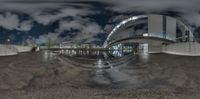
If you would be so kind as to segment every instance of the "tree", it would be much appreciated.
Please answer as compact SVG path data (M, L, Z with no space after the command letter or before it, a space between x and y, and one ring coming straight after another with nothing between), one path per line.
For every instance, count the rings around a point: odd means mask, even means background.
M46 44L46 45L48 49L52 47L52 41L49 37L48 40Z
M16 36L13 34L12 34L8 36L9 42L13 42L15 40Z

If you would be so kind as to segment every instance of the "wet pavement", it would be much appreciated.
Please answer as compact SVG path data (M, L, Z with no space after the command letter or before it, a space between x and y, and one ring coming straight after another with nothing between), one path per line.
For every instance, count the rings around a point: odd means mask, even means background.
M159 54L137 55L129 54L124 56L122 55L115 57L106 53L102 52L90 55L79 55L75 54L75 55L68 54L58 55L54 53L45 51L34 53L24 53L14 56L0 57L0 99L199 99L200 95L200 64L200 57L193 57L179 56L163 54Z

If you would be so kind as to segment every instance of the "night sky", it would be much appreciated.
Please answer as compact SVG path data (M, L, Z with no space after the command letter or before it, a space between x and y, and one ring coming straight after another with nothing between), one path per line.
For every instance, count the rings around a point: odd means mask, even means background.
M100 45L102 45L108 35L114 27L123 20L132 16L138 15L149 14L159 14L171 16L176 18L182 21L189 26L194 33L197 38L199 38L200 30L200 1L198 0L141 0L91 0L0 0L0 43L6 43L7 39L11 39L10 43L21 44L33 42L40 44L45 44L50 38L54 43L59 43L65 41L72 41L76 43L90 43Z

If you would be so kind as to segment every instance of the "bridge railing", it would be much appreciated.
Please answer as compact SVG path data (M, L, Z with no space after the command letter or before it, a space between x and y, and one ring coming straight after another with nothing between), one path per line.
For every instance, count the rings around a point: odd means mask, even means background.
M171 37L165 38L164 39L163 35L154 35L154 33L143 33L141 34L132 34L124 36L117 36L113 38L111 38L111 39L107 41L107 44L118 41L123 39L134 38L148 37L158 38L163 39L174 41L176 41L176 38L171 38L173 37L169 38Z

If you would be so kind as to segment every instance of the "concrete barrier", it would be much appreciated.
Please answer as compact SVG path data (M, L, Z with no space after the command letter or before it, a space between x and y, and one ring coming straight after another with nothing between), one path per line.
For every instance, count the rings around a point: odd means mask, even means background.
M0 56L6 56L17 55L18 53L18 51L14 46L10 45L0 45Z
M200 56L200 43L196 42L182 42L180 43L176 43L168 45L163 45L162 49L163 51L161 52L165 53L178 55L193 56Z
M32 47L28 46L12 45L6 45L0 44L0 56L6 56L17 55L18 53L25 52L30 52L32 49Z
M157 45L149 45L148 50L149 53L161 53L162 51L162 46L160 45L155 46Z
M28 46L23 46L17 45L13 45L18 51L19 53L24 52L30 52L32 49L32 47Z

